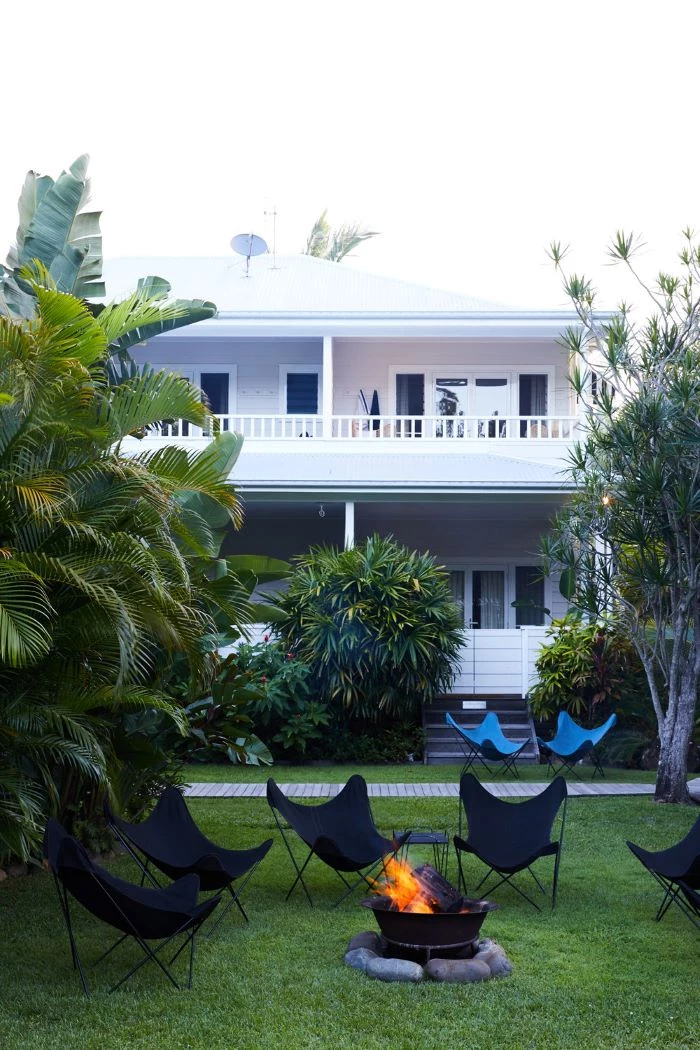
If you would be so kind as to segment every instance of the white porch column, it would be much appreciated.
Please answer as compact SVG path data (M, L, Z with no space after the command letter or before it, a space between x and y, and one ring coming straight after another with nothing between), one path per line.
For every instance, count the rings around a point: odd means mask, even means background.
M355 541L355 506L354 502L345 502L345 539L344 543L345 549L350 549L354 547Z
M331 336L323 336L322 386L322 400L323 434L327 438L332 436L333 394L334 387L333 374L333 340Z

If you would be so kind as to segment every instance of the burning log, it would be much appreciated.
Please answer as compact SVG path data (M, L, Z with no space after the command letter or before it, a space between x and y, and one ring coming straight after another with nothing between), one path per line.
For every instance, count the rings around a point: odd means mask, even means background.
M412 875L420 886L423 898L429 904L432 912L445 913L450 913L462 910L463 904L463 897L438 871L427 863L413 870Z
M427 863L413 870L404 862L392 860L387 863L384 879L376 884L376 890L383 902L380 907L388 909L416 913L454 913L464 910L464 898L438 871Z

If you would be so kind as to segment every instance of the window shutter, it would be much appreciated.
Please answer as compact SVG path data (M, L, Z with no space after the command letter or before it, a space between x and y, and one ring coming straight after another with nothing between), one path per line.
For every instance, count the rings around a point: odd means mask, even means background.
M289 372L286 377L287 385L287 415L316 415L318 411L318 373Z

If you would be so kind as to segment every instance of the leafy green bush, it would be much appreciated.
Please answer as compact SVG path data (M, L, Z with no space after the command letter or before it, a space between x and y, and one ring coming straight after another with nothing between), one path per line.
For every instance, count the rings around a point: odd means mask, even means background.
M392 725L367 727L367 723L339 724L329 739L329 757L335 762L351 762L361 764L403 763L413 761L418 762L422 761L425 742L425 733L422 727L414 722L406 722L402 721Z
M248 705L247 710L255 726L261 728L277 756L292 759L306 756L309 743L321 740L330 718L327 704L313 697L311 692L309 667L278 642L271 641L266 634L266 640L256 645L244 644L239 646L236 656L240 670L250 675L257 688L257 694Z
M538 682L530 691L529 698L533 713L537 718L549 718L564 709L583 722L599 721L614 709L621 713L627 703L639 707L639 698L644 697L651 711L647 681L640 660L631 642L596 622L587 624L578 613L569 613L564 618L553 621L546 634L552 641L542 647L536 662Z
M452 600L447 576L430 555L409 551L390 538L374 535L362 545L343 551L330 547L316 547L298 558L287 590L274 599L280 615L273 628L283 641L284 646L310 667L310 686L318 698L344 710L350 717L374 720L386 716L414 718L421 704L430 702L436 693L447 689L454 679L454 665L464 640L461 609Z

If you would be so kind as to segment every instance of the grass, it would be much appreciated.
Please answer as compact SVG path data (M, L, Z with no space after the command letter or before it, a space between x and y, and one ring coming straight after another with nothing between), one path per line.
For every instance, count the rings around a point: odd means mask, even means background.
M277 840L244 896L251 922L247 927L231 911L217 936L199 945L193 991L175 992L150 965L114 996L105 992L134 951L123 947L92 973L93 997L85 1001L74 973L51 879L44 872L0 886L0 1046L36 1050L81 1046L85 1050L302 1050L327 1047L336 1050L485 1050L495 1045L517 1050L654 1050L689 1050L697 1046L697 1008L700 990L697 962L698 934L676 908L659 925L653 920L660 890L624 846L626 837L656 849L678 840L691 826L698 810L658 806L646 798L585 798L570 800L557 910L537 913L509 889L495 896L503 907L488 917L483 931L502 943L516 967L512 977L472 986L381 984L343 966L342 955L351 934L372 926L370 917L353 902L329 909L341 885L331 871L315 862L309 878L318 906L311 910L298 892L288 904L283 898L291 879L291 862ZM265 801L204 799L190 801L193 814L211 837L231 846L251 845L275 833L273 819ZM382 829L423 824L456 830L457 806L451 799L374 799L374 815ZM80 913L77 932L85 960L95 959L108 942L108 929ZM124 877L133 877L135 868L122 857L112 865ZM472 861L466 870L475 877L479 863ZM550 874L552 862L542 861L540 868ZM430 858L419 850L413 860Z
M370 783L402 783L406 782L455 783L459 780L462 765L425 765L421 763L365 766L334 764L310 765L287 765L278 763L272 766L245 766L228 764L216 765L194 763L186 767L186 780L191 783L200 782L265 783L271 775L278 783L344 783L352 772L358 772ZM611 782L655 783L656 772L613 768L605 768L605 780ZM547 782L547 765L524 764L519 767L520 777L525 781ZM512 781L512 776L488 776L480 766L473 770L483 781ZM590 780L593 766L585 765L581 770L582 779Z

